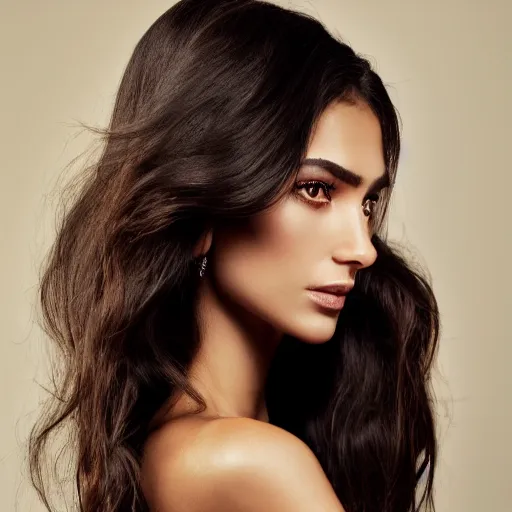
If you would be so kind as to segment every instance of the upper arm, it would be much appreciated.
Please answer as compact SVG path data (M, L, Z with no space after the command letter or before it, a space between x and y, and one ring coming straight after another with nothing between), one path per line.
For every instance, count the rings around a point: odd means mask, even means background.
M223 420L198 439L181 457L179 468L174 464L175 470L161 477L159 497L154 510L160 512L179 512L183 510L194 512L342 512L344 511L317 459L305 443L282 429L249 419L238 418L231 420Z

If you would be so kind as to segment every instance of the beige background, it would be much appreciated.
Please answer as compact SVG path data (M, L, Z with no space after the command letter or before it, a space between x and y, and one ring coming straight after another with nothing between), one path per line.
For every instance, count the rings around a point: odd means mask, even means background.
M392 215L392 235L408 244L430 270L441 308L443 329L436 381L441 449L436 484L436 500L438 512L511 512L512 463L511 338L510 332L511 247L510 213L512 189L511 155L512 81L512 1L508 0L322 0L282 2L318 16L358 51L370 56L401 112L404 130L404 146ZM53 237L54 186L65 165L89 144L90 136L71 126L79 120L92 124L106 123L117 85L132 49L145 30L173 2L160 0L0 0L0 34L1 72L0 93L1 195L0 314L2 341L0 345L0 511L43 511L28 484L24 464L26 434L34 419L40 394L34 378L44 383L44 338L34 322L34 306L39 260Z

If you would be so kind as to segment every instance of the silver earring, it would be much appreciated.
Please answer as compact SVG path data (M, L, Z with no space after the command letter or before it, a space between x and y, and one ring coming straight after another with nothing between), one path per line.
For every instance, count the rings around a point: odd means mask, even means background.
M368 217L369 216L371 215L372 211L368 206L368 202L372 203L372 206L375 206L376 202L377 201L367 200L363 209L364 215Z
M201 263L200 268L199 274L201 278L202 276L203 278L205 271L207 262L207 258L208 257L204 256Z

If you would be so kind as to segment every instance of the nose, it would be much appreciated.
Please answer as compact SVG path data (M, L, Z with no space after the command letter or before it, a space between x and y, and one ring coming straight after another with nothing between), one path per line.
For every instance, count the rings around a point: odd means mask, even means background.
M363 214L351 216L353 219L344 218L342 233L337 232L336 239L338 243L332 257L335 262L354 266L356 271L357 270L371 266L375 261L377 257L377 252L371 240L371 235L367 218Z

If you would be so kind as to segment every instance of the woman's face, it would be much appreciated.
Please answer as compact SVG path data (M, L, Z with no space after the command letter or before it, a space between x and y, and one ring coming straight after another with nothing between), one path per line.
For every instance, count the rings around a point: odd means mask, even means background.
M320 343L332 338L341 306L333 310L317 303L308 288L336 284L353 284L357 270L372 265L376 258L376 250L371 242L370 217L375 206L368 198L376 200L375 181L381 179L380 188L385 185L385 168L379 121L365 104L336 103L329 107L321 117L310 141L305 162L309 159L320 159L334 163L358 175L360 179L334 175L317 163L307 164L300 169L293 192L287 195L274 207L235 228L230 227L213 233L215 254L209 260L209 272L221 294L237 305L276 329L278 333L291 335L310 343ZM306 182L325 182L327 189L321 184Z

